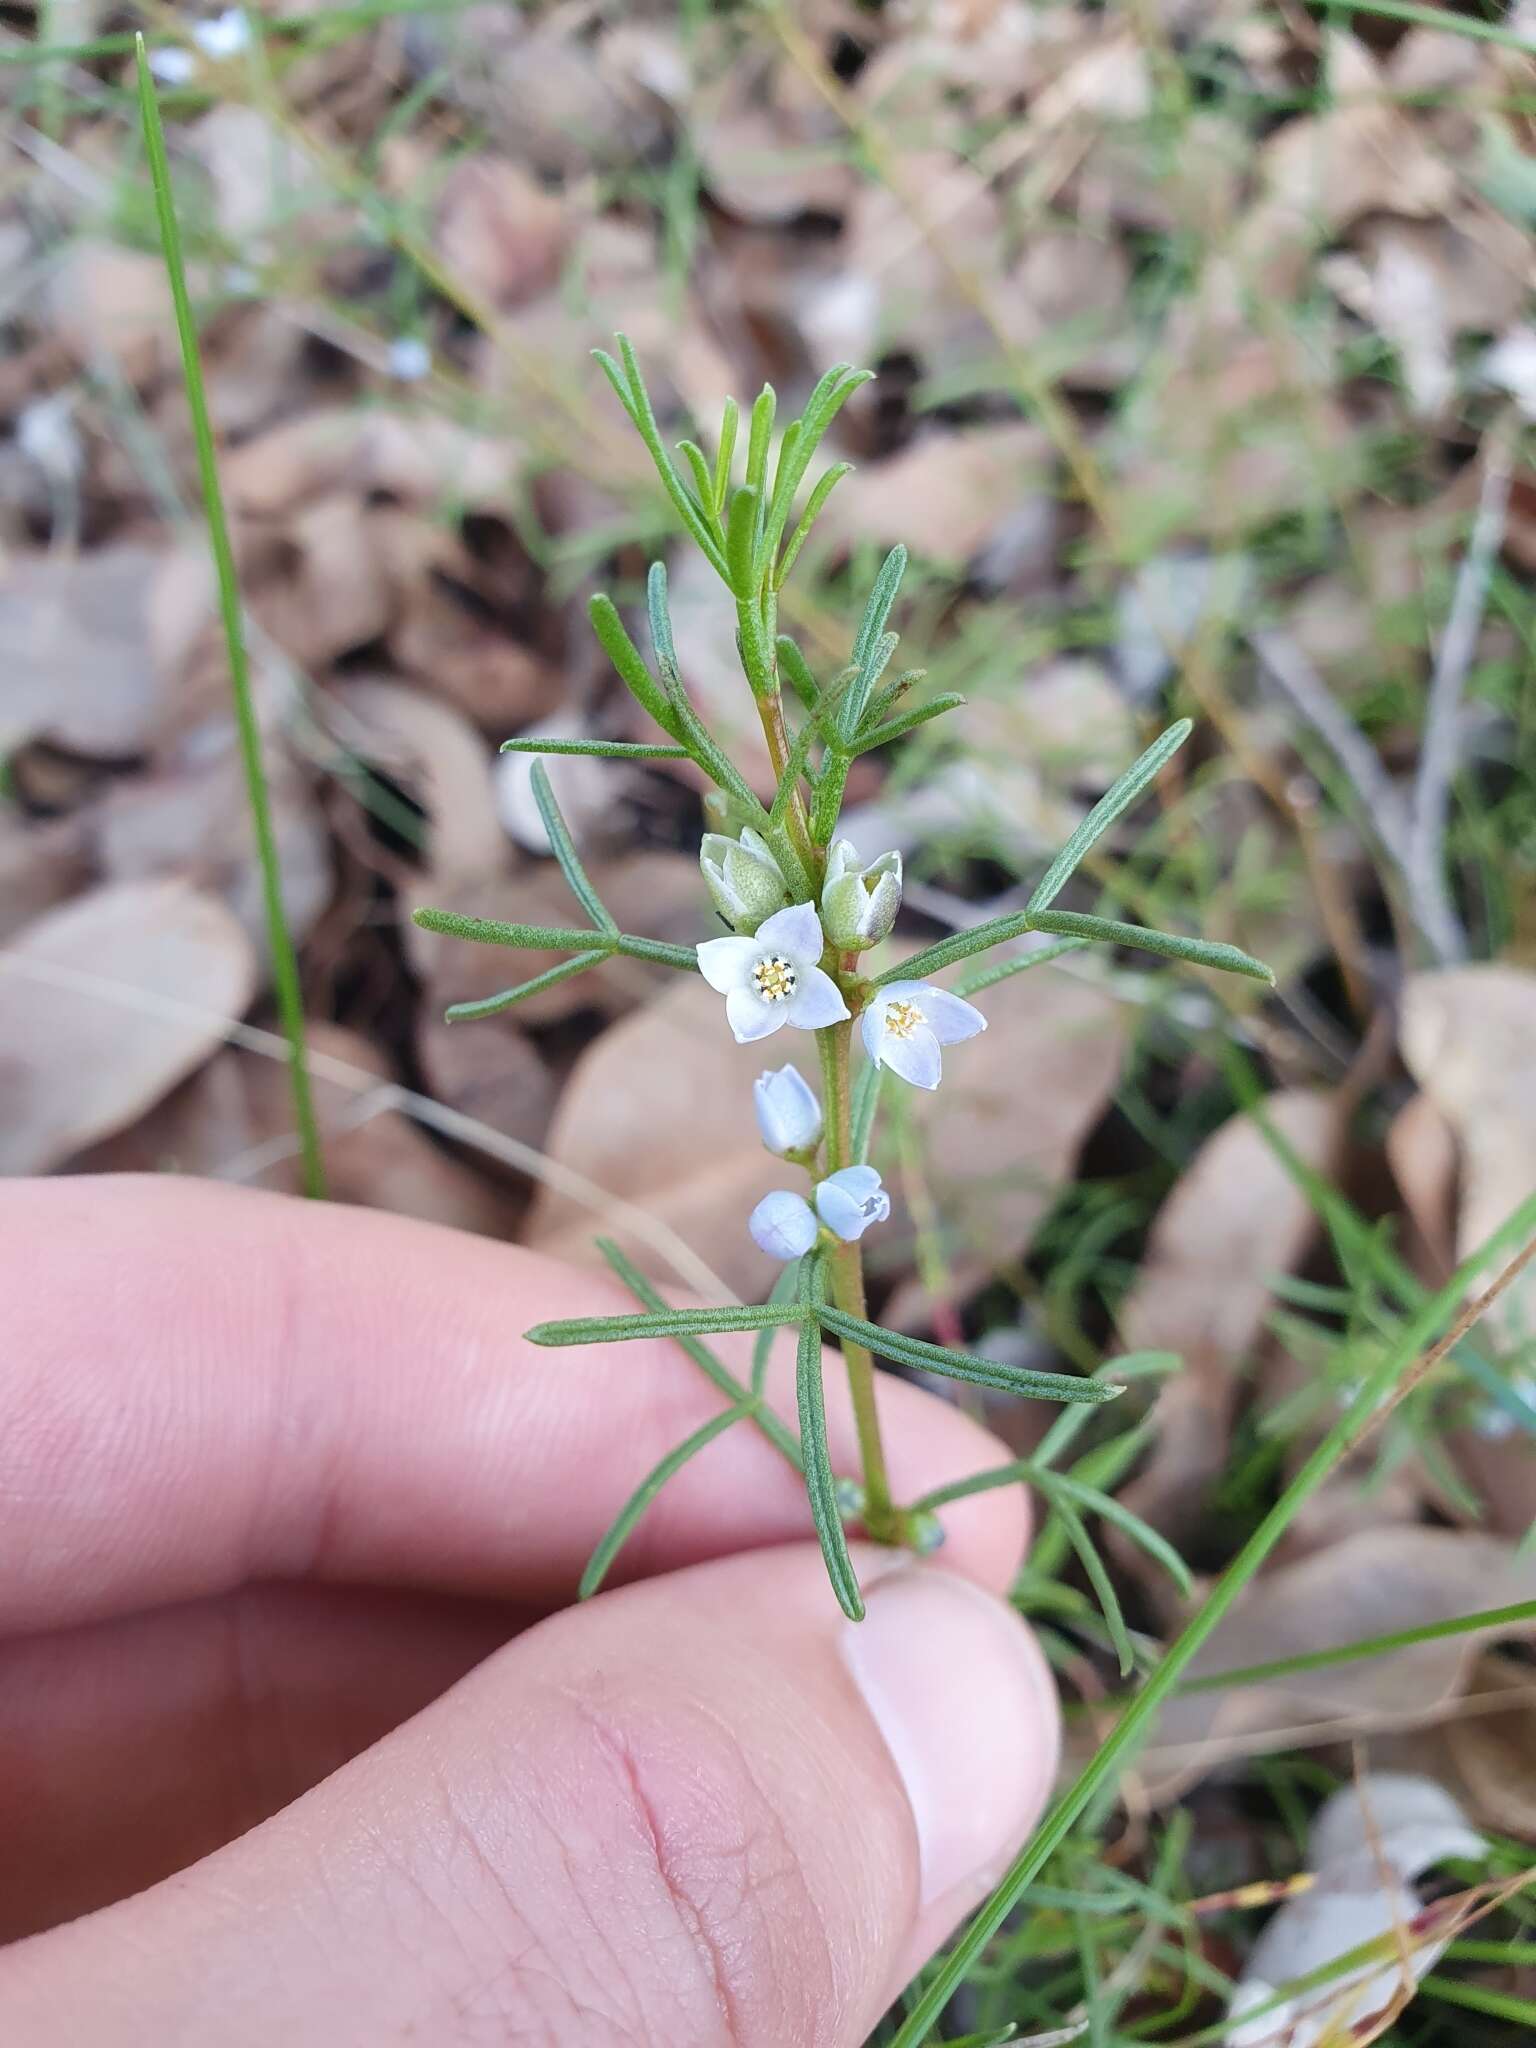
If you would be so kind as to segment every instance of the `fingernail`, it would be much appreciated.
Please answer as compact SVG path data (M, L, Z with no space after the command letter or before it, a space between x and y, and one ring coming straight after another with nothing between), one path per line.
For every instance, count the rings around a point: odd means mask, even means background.
M980 1892L1021 1843L1044 1806L1055 1773L1059 1725L1055 1691L1039 1651L1013 1609L971 1583L934 1566L914 1565L880 1579L868 1589L866 1618L843 1631L843 1656L899 1771L917 1827L923 1906L960 1889Z

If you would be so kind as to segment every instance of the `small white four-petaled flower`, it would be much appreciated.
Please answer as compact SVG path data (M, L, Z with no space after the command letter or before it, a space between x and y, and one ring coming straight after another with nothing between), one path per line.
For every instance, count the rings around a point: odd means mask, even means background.
M882 985L863 1014L862 1029L867 1053L878 1064L888 1067L912 1084L928 1090L937 1089L941 1076L941 1047L973 1037L987 1027L983 1014L957 996L919 980L904 980Z
M813 1204L793 1191L777 1190L764 1197L752 1211L748 1227L753 1240L768 1254L786 1262L801 1257L813 1248L822 1224L843 1242L856 1242L870 1225L887 1219L892 1204L876 1169L864 1164L838 1170L815 1186Z
M707 983L726 998L727 1019L738 1043L760 1040L787 1023L812 1031L846 1019L850 1014L834 980L818 965L825 945L815 906L805 903L782 909L764 921L754 937L723 937L697 945L698 966Z

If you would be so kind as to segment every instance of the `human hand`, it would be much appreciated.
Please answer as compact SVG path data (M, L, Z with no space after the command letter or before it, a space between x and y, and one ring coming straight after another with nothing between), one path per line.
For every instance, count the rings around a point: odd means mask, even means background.
M640 1476L720 1401L676 1347L641 1343L553 1355L520 1340L535 1319L627 1308L620 1289L523 1252L389 1217L169 1179L0 1184L0 1939L0 2039L10 2048L377 2048L389 2042L748 2048L856 2048L901 1986L996 1876L1044 1804L1057 1756L1055 1695L1037 1649L1001 1599L1026 1536L1021 1494L989 1492L948 1509L943 1569L860 1550L869 1617L854 1629L833 1601L795 1476L751 1426L737 1426L672 1481L621 1558L631 1584L570 1606L586 1556ZM889 1460L902 1498L999 1461L1000 1449L954 1409L891 1379L880 1388ZM852 1424L827 1375L833 1463L855 1464ZM788 1361L769 1386L792 1414Z

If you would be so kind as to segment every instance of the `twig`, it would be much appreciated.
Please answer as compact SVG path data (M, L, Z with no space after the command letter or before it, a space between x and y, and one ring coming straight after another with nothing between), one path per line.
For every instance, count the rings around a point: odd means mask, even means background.
M1459 568L1451 605L1432 673L1408 836L1406 864L1409 887L1434 914L1448 935L1463 936L1446 885L1444 847L1451 790L1459 763L1461 705L1483 618L1492 571L1503 540L1511 483L1514 433L1511 415L1506 415L1487 434L1479 503L1467 550ZM1452 957L1465 958L1465 944Z

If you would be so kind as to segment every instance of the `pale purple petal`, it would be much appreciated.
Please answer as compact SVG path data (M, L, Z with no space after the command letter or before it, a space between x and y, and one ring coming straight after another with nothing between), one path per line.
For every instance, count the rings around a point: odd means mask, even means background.
M885 1032L879 1055L880 1060L899 1076L913 1085L930 1091L938 1087L941 1076L941 1055L938 1040L926 1026L919 1026L907 1038Z
M818 962L824 949L822 930L815 906L807 902L777 911L761 925L752 943L758 953L776 949L800 967Z
M848 1018L850 1014L842 995L833 979L817 966L801 966L799 986L794 997L784 1007L792 1024L803 1029L820 1029Z
M759 953L757 941L748 937L730 936L702 942L695 948L701 974L710 987L724 995L738 986L749 972Z
M808 1203L799 1194L778 1189L764 1197L751 1212L748 1227L754 1242L766 1253L785 1262L802 1256L815 1244L819 1231L816 1217Z
M887 1219L891 1210L890 1197L881 1185L878 1171L866 1165L839 1170L818 1184L814 1197L816 1210L827 1227L846 1242L857 1242L869 1226Z
M914 998L941 1046L956 1043L971 1038L986 1029L986 1018L979 1010L961 998L945 990L919 983L915 985L919 992Z
M737 1043L749 1043L773 1034L786 1020L786 1006L782 1004L765 1004L748 989L740 986L729 989L726 996L726 1015Z

